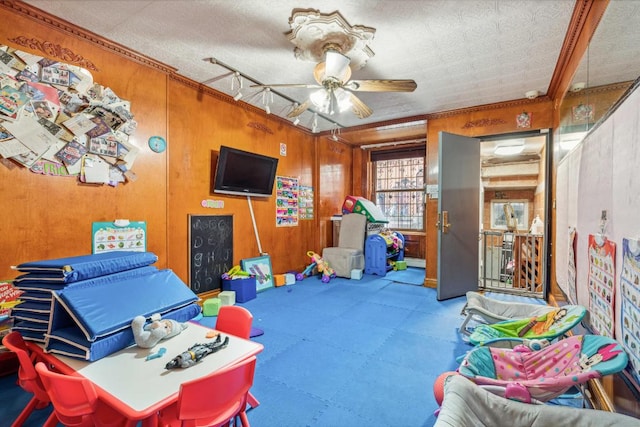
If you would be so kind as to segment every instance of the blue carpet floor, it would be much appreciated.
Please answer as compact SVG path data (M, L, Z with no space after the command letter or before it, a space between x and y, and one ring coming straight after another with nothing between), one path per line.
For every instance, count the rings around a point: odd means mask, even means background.
M439 374L456 368L455 358L470 349L459 337L457 329L462 320L460 313L466 297L437 302L435 289L405 285L419 280L406 276L396 283L395 278L402 272L391 272L384 277L365 275L361 280L333 279L326 285L315 276L292 285L264 290L254 299L242 304L254 314L254 326L263 330L264 334L253 339L266 347L259 357L252 393L262 404L248 412L249 420L254 427L318 426L418 427L434 425L434 411L438 408L432 393L433 382ZM7 425L27 402L29 395L16 387L14 375L0 379L0 426ZM48 410L39 410L25 426L41 426ZM203 324L215 325L215 318L202 318ZM413 271L422 283L424 270Z

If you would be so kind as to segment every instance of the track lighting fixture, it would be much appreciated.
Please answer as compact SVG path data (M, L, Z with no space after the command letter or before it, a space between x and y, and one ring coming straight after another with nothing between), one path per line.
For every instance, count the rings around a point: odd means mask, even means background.
M231 90L233 93L235 83L237 82L238 87L237 92L233 98L236 102L237 101L242 98L243 94L242 95L241 91L243 87L243 82L241 74L237 71L236 72L235 70L233 80L232 78Z
M339 142L339 136L340 130L337 124L334 123L334 124L331 130L331 134L330 139L337 142L338 140Z
M218 81L234 74L234 72L229 72L224 74L223 74L210 79L206 80L202 82L203 85L207 85L214 82Z
M212 57L202 59L203 60L228 71L228 72L203 82L204 85L232 76L231 83L231 90L227 94L233 97L234 101L241 101L259 107L259 96L262 95L262 104L263 108L267 114L273 114L279 117L287 119L291 118L291 122L295 127L301 123L300 115L304 110L300 112L294 117L289 117L290 113L302 105L295 100L275 90L270 86L264 85L258 81L244 74L232 67ZM308 109L308 103L305 103L307 108L313 115L306 127L312 129L313 134L319 131L319 118L336 127L343 127L339 124L324 114L332 114L350 105L350 100L346 100L342 92L348 95L347 91L335 90L329 96L326 111L318 109ZM290 107L286 107L279 111L272 112L271 109L274 105L274 94L281 98L290 102ZM241 93L244 89L244 80L248 80L254 86L263 88L256 92L250 93L245 99L245 94Z
M271 112L270 108L270 104L273 103L273 94L270 87L267 87L263 89L262 94L263 92L263 97L262 101L265 108L266 114L270 114Z

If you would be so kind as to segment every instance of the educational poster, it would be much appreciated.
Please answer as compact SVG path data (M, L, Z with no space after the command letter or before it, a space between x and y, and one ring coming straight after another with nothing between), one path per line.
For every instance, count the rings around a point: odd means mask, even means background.
M620 316L622 336L622 344L628 355L631 363L632 373L635 379L640 383L640 242L637 240L630 240L625 238L623 241L623 257L621 277L621 311Z
M94 222L92 225L92 253L95 254L106 252L121 251L133 251L146 252L146 243L147 233L145 221L116 221L114 222Z
M568 258L568 282L567 284L569 292L568 299L569 299L569 303L574 305L578 304L577 300L576 277L576 253L575 249L576 245L576 229L573 227L571 227L569 233Z
M299 186L299 220L312 220L314 217L314 205L313 188L310 186Z
M600 236L589 235L589 243L588 247L589 261L589 273L588 277L589 289L589 300L590 322L595 334L599 334L613 338L614 333L615 275L615 253L616 247L615 243Z
M299 187L297 178L286 177L282 176L276 176L276 227L297 226L299 217L298 200Z

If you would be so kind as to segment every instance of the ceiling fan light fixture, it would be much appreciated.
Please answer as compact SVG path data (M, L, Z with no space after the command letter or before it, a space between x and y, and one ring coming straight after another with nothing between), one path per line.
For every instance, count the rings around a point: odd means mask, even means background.
M351 68L347 65L341 72L336 75L329 74L326 70L326 62L319 62L314 68L313 74L315 79L318 84L322 84L322 81L331 76L335 78L340 81L344 82L348 81L351 77L352 72Z
M330 108L331 101L329 93L324 89L319 89L313 92L309 96L310 100L319 111L323 113L328 113Z
M349 92L341 88L335 88L334 93L338 109L341 113L345 111L352 107L351 98Z

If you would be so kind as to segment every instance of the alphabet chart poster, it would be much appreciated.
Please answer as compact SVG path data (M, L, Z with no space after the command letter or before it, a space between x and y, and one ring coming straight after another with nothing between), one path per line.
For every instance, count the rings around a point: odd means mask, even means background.
M640 243L636 240L630 240L625 238L623 241L623 259L621 277L621 291L622 295L621 314L620 318L622 335L622 344L630 359L633 375L638 382L640 382L640 271Z
M313 194L313 188L310 186L305 186L299 185L299 220L312 220L314 217Z
M596 334L604 335L613 338L614 331L615 277L615 256L616 246L614 242L610 241L603 237L597 237L593 235L589 235L589 275L588 279L589 287L589 302L590 320L591 326Z
M298 226L299 212L298 198L299 188L298 179L289 177L277 176L276 179L276 227L293 226Z

